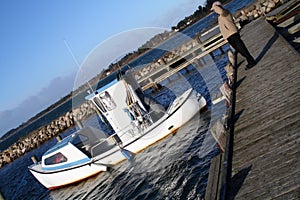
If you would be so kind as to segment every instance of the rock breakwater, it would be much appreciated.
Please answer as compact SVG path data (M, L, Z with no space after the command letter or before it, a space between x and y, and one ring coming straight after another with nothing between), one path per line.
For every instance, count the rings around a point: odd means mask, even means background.
M81 121L85 119L95 113L95 109L94 105L88 102L84 102L81 106L66 113L62 116L58 117L57 119L33 132L28 134L28 136L21 138L7 149L0 153L0 167L1 167L24 155L26 153L34 149L39 146L43 143L52 138L55 137L66 130L72 127L76 124L76 120Z
M135 70L135 74L134 75L137 81L141 80L142 78L164 66L171 62L173 60L180 57L186 52L195 47L199 45L199 43L194 39L192 39L182 45L170 51L165 54L160 58L147 65L144 67L137 70Z
M246 24L260 17L264 17L267 13L271 12L274 8L276 8L281 5L287 2L287 0L259 0L257 1L251 5L242 9L234 14L235 21L239 28L241 28Z

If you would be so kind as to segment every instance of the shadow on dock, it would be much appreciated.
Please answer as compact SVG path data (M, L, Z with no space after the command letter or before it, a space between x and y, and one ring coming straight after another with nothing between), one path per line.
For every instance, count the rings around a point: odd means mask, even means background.
M256 61L257 63L261 61L261 59L265 56L266 52L270 49L276 40L278 39L279 35L276 31L274 34L267 43L259 55L256 59Z
M252 165L249 166L241 170L236 174L233 176L231 180L229 189L228 194L228 200L232 200L235 199L236 194L237 195L243 184L250 171L251 171Z
M244 111L244 109L241 110L237 113L234 115L233 123L235 124L239 119L242 115Z
M238 88L247 77L246 75L240 79L236 82L236 88Z

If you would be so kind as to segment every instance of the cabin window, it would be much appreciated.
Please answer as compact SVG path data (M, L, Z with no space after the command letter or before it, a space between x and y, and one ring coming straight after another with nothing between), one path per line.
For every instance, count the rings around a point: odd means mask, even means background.
M98 97L96 97L92 100L94 100L94 102L96 105L101 111L101 112L105 113L106 111L106 110L102 103Z
M110 94L106 91L102 93L99 96L101 100L101 101L105 107L107 111L110 111L116 108L116 104L113 99L112 99Z
M93 100L96 105L100 110L103 113L107 113L105 112L110 111L116 108L116 104L109 93L106 91L102 93L99 96L94 98Z
M56 154L50 157L45 159L45 165L50 165L62 163L67 161L67 159L63 154L59 152L59 153Z

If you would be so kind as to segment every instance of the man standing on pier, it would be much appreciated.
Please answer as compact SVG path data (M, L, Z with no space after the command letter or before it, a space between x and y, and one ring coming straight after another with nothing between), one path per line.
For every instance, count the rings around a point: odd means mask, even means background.
M234 23L233 17L232 16L230 12L222 7L222 5L219 1L215 1L212 5L211 11L214 11L217 15L218 13L218 22L220 27L220 31L223 36L225 40L227 40L230 45L239 53L244 57L245 57L248 63L245 68L246 70L251 68L256 65L256 62L249 52L244 43L241 39L238 29Z

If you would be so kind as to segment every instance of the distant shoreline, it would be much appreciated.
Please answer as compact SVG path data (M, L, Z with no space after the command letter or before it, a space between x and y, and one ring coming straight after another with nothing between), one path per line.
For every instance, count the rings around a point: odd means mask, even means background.
M2 136L0 138L0 142L2 142L10 137L14 136L16 133L22 129L23 129L30 125L40 118L44 116L50 112L54 109L66 102L72 98L72 96L71 94L67 94L67 95L54 103L50 106L40 112L34 116L32 117L28 120L20 125L16 128L12 129L6 133Z

